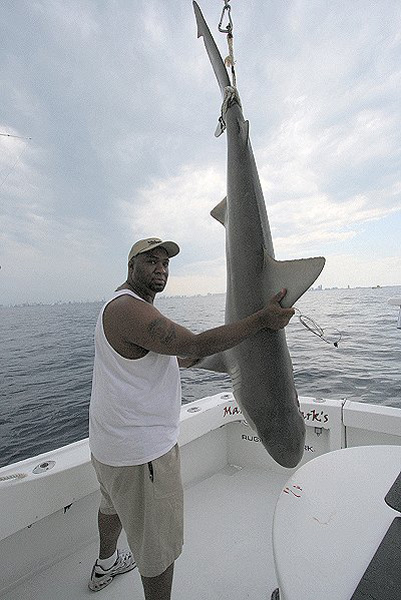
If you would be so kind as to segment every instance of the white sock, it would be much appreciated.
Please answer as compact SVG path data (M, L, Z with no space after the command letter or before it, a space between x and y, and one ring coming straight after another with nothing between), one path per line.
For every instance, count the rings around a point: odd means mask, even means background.
M97 559L97 564L103 568L104 570L108 570L109 569L113 566L117 559L117 550L116 550L113 555L106 559Z

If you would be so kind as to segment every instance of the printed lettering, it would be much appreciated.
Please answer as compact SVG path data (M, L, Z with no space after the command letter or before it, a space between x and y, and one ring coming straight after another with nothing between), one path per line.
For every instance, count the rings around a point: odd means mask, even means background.
M305 421L312 422L324 423L328 423L329 421L329 415L323 411L318 412L314 409L313 409L307 413L301 412Z
M285 488L284 488L283 492L289 495L290 494L294 495L295 497L300 498L301 496L302 495L298 492L302 492L302 488L301 487L297 485L293 485L292 488L287 487Z
M242 415L243 414L241 409L237 406L233 406L229 405L223 407L223 417L230 416L238 415Z
M256 436L249 436L244 434L241 437L243 438L241 439L252 442L260 443L260 438Z

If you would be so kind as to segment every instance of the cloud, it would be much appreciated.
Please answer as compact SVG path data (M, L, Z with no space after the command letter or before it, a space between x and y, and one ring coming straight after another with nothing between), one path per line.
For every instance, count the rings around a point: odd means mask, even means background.
M224 229L208 215L225 194L225 139L213 140L213 132L220 110L220 95L201 40L197 40L191 3L145 0L104 3L97 0L38 0L32 3L9 3L4 7L0 27L5 49L0 58L2 74L2 130L33 137L24 150L22 141L0 140L0 179L6 177L1 189L2 281L16 300L34 293L43 298L104 295L124 276L126 251L134 238L153 234L175 238L184 248L174 264L174 276L180 278L180 288L200 291L215 282L219 291L224 253ZM318 0L263 3L253 0L234 8L234 43L238 83L258 163L277 254L281 259L319 253L334 257L360 248L379 247L383 257L387 247L397 248L396 217L401 208L400 152L401 18L398 2L372 3L330 4ZM224 56L227 40L214 31L222 10L211 0L203 0L202 6ZM18 282L3 277L9 264L15 264ZM24 264L35 266L32 274L19 275ZM379 245L372 223L378 224L382 241ZM60 251L62 238L66 249L64 259Z
M36 18L46 25L49 33L53 33L54 37L60 43L67 43L70 45L71 41L75 42L79 40L89 40L99 33L99 25L94 17L93 4L76 0L70 0L67 5L63 2L55 0L47 0L43 1L36 1L32 6L32 13L38 17Z
M297 257L307 250L312 251L317 251L319 247L324 247L335 242L344 242L353 238L359 234L363 225L372 221L378 220L397 212L401 209L399 198L396 207L389 206L385 203L381 206L378 198L361 195L349 198L341 203L336 203L327 195L313 195L275 203L270 209L270 220L276 247L281 255L293 252Z
M270 137L264 141L258 140L259 146L255 151L276 247L280 252L295 251L297 256L305 247L312 249L334 242L350 240L361 231L360 226L373 220L378 220L401 210L401 181L397 167L400 151L400 135L396 116L383 110L364 110L358 111L344 123L316 128L316 106L305 96L296 98L286 98L285 102L291 105L291 115L278 125Z
M94 299L102 297L102 268L105 258L104 238L93 227L93 222L82 219L75 220L72 224L31 212L27 212L16 228L13 220L9 218L3 219L4 231L0 238L2 250L1 254L2 280L0 302L10 302L16 297L22 302L37 302L84 299ZM107 284L106 291L111 286ZM115 284L118 280L115 275Z
M214 166L205 166L201 168L192 164L185 164L179 171L177 175L153 180L147 187L137 190L136 198L121 200L116 205L120 220L130 231L132 239L154 235L175 239L181 244L191 246L191 256L201 252L211 256L221 244L221 240L224 236L224 229L209 214L212 209L223 197L225 193L225 176L217 171Z
M171 275L166 292L170 295L190 295L214 293L224 293L226 289L226 279L225 258L222 256L214 260L201 260L185 264L185 266L177 270L173 262L171 269Z

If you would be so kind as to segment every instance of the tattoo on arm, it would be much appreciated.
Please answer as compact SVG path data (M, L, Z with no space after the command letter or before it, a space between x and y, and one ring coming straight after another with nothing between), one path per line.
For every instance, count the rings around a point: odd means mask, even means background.
M148 332L151 338L156 341L160 341L163 343L169 344L175 341L176 337L177 337L174 324L167 325L164 320L160 318L158 318L149 323L148 328Z

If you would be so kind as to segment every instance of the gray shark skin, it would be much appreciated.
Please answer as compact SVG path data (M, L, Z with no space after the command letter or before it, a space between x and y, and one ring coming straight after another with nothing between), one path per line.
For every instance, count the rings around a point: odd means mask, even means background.
M326 260L322 257L287 261L276 261L266 208L249 137L249 123L244 119L241 107L237 99L232 99L225 114L227 141L227 197L210 213L225 226L227 274L225 322L229 323L244 318L265 306L270 299L284 287L288 291L281 303L284 307L292 306L301 295L311 286L322 270ZM292 361L287 347L285 332L265 329L227 352L207 358L199 364L200 368L230 373L234 395L248 423L255 431L266 449L276 462L287 468L295 467L304 455L305 423L299 408L298 398L294 383ZM230 83L226 68L211 34L197 3L193 2L198 29L198 37L202 37L222 94Z

